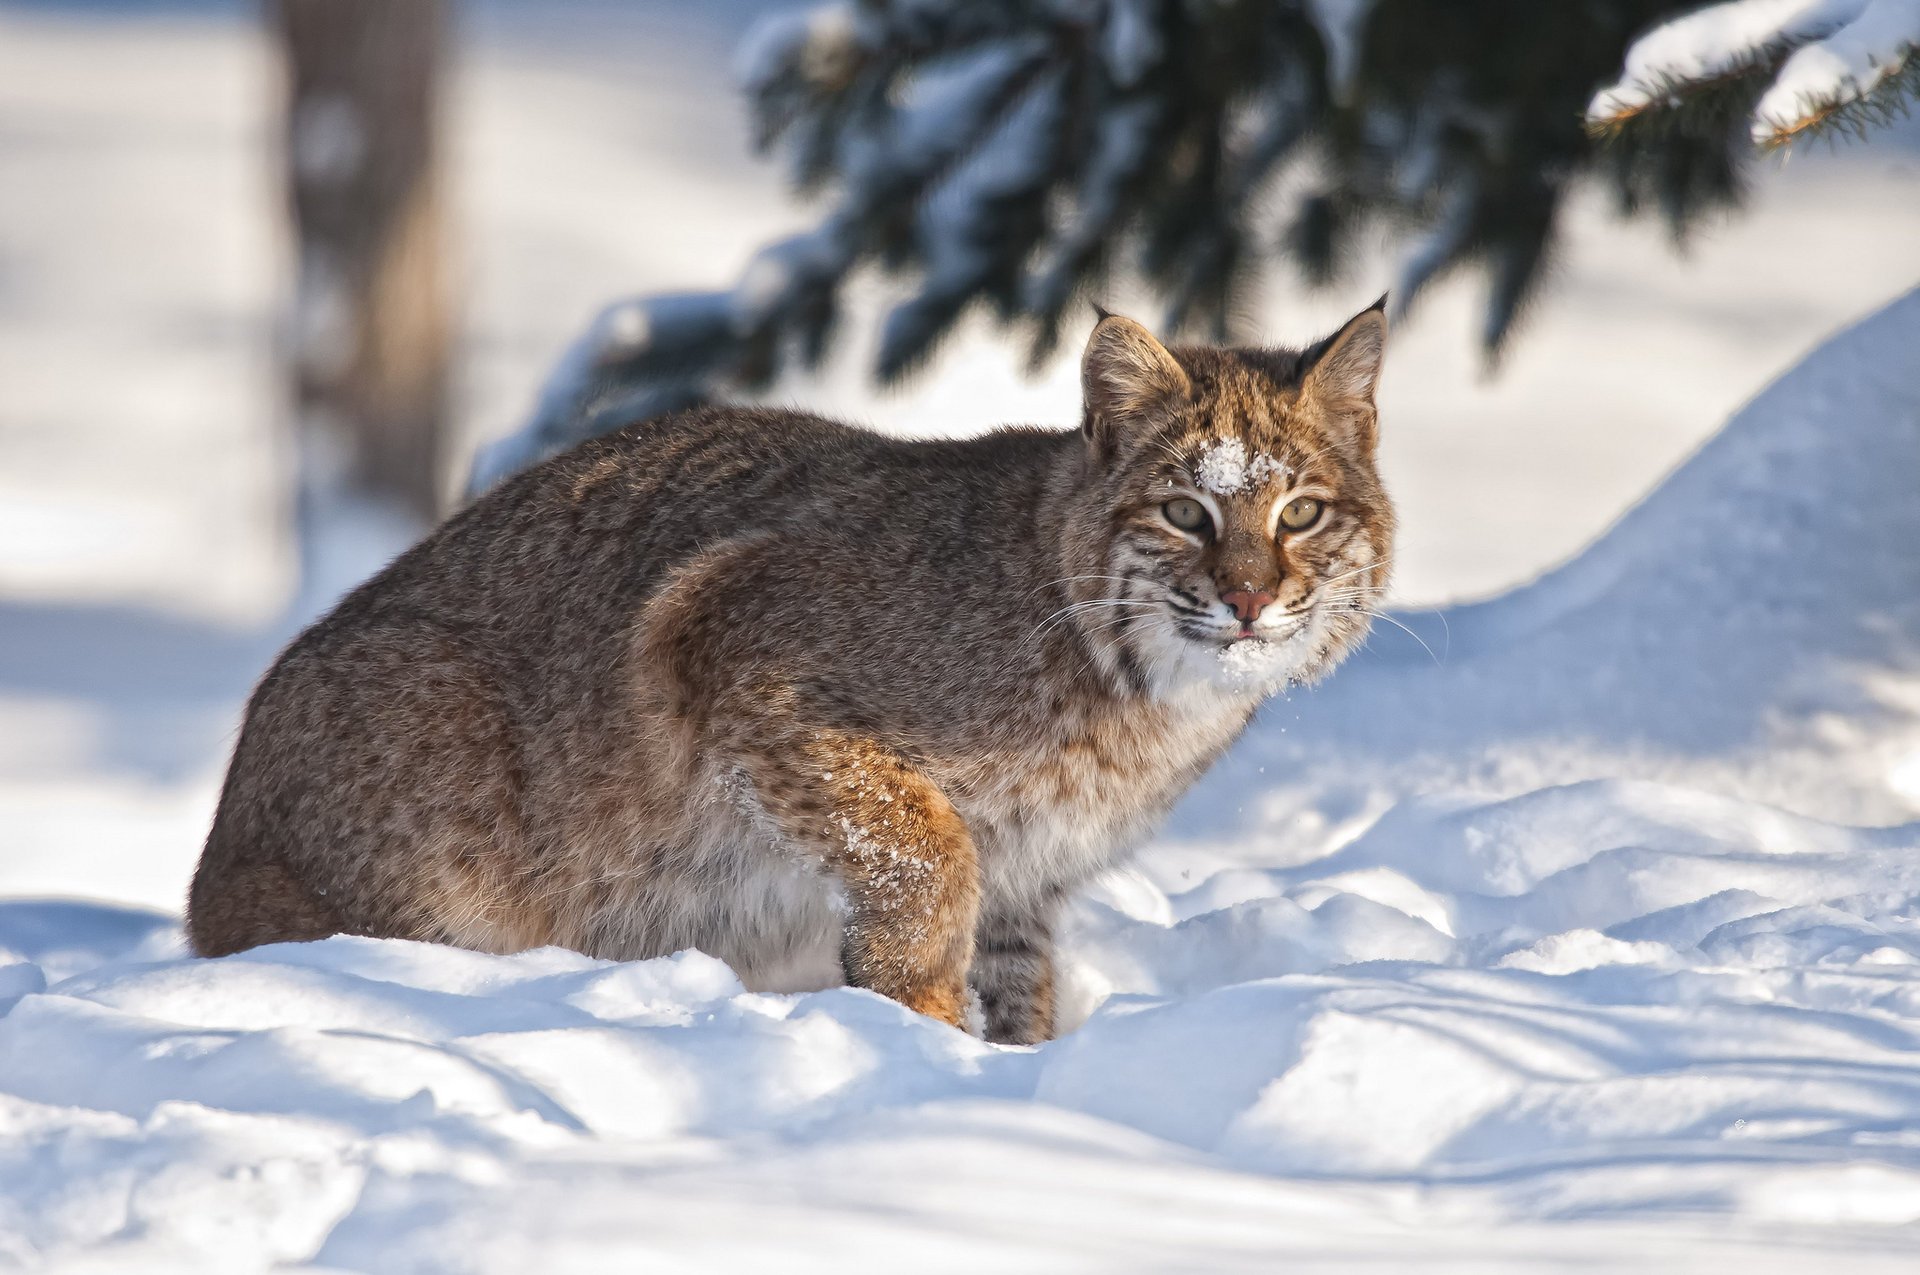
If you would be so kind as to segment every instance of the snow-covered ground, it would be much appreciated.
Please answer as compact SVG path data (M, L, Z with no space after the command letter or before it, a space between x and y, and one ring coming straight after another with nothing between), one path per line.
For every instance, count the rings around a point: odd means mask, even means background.
M0 7L0 976L0 1263L95 1271L752 1269L1591 1269L1914 1270L1920 1257L1920 292L1861 323L1770 388L1643 501L1618 511L1814 337L1920 277L1913 158L1896 149L1798 167L1764 189L1758 213L1677 266L1652 233L1611 231L1584 209L1562 281L1498 383L1470 376L1466 291L1438 293L1394 348L1387 463L1408 520L1414 598L1513 585L1615 524L1563 568L1486 603L1400 616L1432 650L1388 627L1328 685L1278 701L1130 870L1075 904L1065 948L1069 1035L1035 1051L990 1047L861 992L752 996L701 955L613 967L555 951L508 958L344 938L208 963L182 959L174 910L205 822L233 713L287 623L264 337L276 254L255 154L268 68L231 17L86 16ZM616 74L647 42L533 37L527 8L481 10L462 112L476 334L467 414L476 435L509 425L578 319L614 291L724 281L759 234L798 219L720 136L702 77L724 61L726 32L641 5L631 31L671 34L637 86ZM791 395L898 427L1071 417L1071 375L1019 383L1016 355L977 340L904 399L866 394L853 359ZM1346 301L1273 307L1303 333Z

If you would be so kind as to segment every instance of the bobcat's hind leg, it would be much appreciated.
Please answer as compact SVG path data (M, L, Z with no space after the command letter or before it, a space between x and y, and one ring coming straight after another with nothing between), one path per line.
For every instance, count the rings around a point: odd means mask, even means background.
M197 874L190 889L186 928L193 951L204 957L223 956L266 943L310 941L327 937L348 928L338 913L283 865L267 858L236 861L219 875Z
M266 943L311 940L338 933L444 942L481 950L513 951L554 941L551 909L519 843L518 762L510 721L495 695L499 679L464 638L428 620L402 616L369 633L306 638L277 662L252 698L189 899L188 935L197 953L210 956Z

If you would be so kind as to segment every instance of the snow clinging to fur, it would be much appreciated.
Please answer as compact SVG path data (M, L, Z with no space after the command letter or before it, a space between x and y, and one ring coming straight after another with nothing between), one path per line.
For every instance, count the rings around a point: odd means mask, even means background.
M1238 689L1266 691L1281 686L1288 680L1293 661L1287 659L1281 644L1263 639L1254 638L1235 642L1221 649L1218 658L1229 682Z
M1238 438L1212 441L1201 453L1194 470L1194 478L1204 490L1216 495L1235 495L1264 483L1277 475L1284 475L1288 470L1284 464L1265 452L1249 455L1246 445Z

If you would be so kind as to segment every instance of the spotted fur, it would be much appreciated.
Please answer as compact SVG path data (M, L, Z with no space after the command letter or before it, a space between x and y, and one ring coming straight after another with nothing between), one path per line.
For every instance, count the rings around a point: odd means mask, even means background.
M989 1037L1024 1044L1053 1033L1053 930L1060 901L1137 845L1279 685L1320 675L1359 641L1388 575L1393 517L1376 474L1373 390L1386 330L1377 306L1310 351L1165 348L1130 320L1103 317L1084 359L1085 423L1078 433L1012 428L965 441L905 442L793 412L717 408L635 425L592 441L511 481L438 529L293 642L255 690L190 896L189 936L203 955L341 932L441 941L500 953L551 943L618 960L699 947L730 961L750 986L785 991L846 980L958 1025L977 996ZM1315 527L1275 538L1275 510L1305 492L1325 503ZM1212 529L1200 535L1169 522L1170 499L1203 501Z

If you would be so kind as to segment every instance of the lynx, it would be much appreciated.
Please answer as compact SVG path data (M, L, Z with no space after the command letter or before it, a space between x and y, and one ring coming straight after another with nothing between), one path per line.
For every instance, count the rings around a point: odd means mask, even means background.
M1394 518L1376 471L1376 387L1387 327L1378 303L1308 350L1165 347L1134 321L1102 315L1083 355L1081 429L1006 428L962 441L903 441L797 412L716 408L635 424L531 469L474 503L348 597L289 646L254 691L190 896L188 935L201 955L343 933L434 941L503 953L551 944L621 961L696 947L730 962L748 987L779 992L850 983L999 1042L1037 1043L1054 1033L1053 931L1063 898L1126 856L1279 687L1325 673L1363 638L1389 572Z

